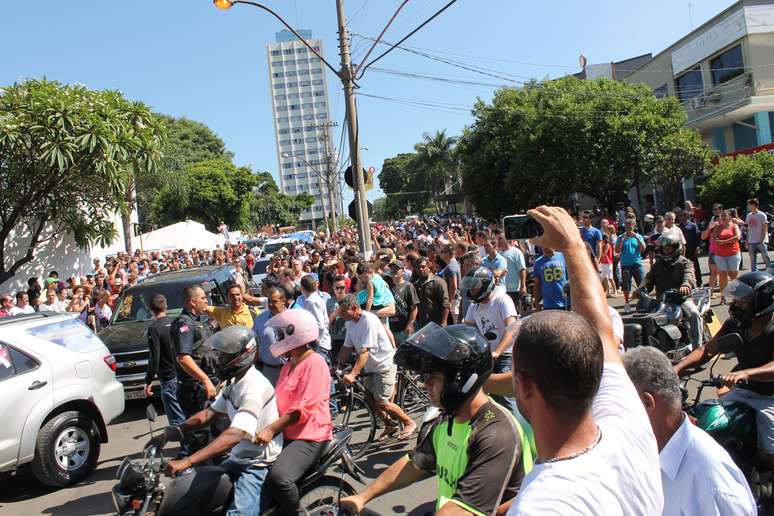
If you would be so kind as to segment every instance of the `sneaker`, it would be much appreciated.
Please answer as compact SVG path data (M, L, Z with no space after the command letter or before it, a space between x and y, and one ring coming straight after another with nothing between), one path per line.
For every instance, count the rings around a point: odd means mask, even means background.
M629 314L631 311L630 303L626 302L624 305L623 313L625 314Z

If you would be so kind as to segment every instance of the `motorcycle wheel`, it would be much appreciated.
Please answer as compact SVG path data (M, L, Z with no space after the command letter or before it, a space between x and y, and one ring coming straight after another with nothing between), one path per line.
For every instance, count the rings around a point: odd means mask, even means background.
M325 475L314 482L306 489L301 493L300 502L300 506L311 516L327 516L331 514L338 514L338 507L339 499L356 494L356 491L348 482L341 478L329 475Z

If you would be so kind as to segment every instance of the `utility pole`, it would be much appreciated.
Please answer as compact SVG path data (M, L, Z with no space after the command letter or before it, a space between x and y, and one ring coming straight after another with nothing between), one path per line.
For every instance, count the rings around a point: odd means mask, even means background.
M329 121L317 127L323 129L323 135L319 139L324 143L326 151L326 160L325 183L328 190L328 198L332 230L334 232L338 230L337 219L337 211L335 199L336 189L336 174L334 168L332 152L330 144L330 136L329 129L338 125L337 123Z
M360 156L357 109L354 92L354 75L351 62L349 39L344 8L344 0L336 0L339 38L341 59L341 66L340 77L343 84L346 103L346 119L348 126L348 132L352 170L354 182L358 233L360 248L366 258L370 258L372 252L369 220L367 208L367 203L364 178L362 172L362 164Z

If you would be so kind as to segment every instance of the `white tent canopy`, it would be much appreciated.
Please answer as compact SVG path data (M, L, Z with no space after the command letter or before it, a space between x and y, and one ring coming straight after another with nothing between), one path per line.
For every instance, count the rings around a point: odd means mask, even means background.
M192 248L203 249L213 249L217 246L223 247L225 239L222 235L212 233L206 230L204 224L189 220L185 220L141 235L139 244L145 251L173 249L183 249L188 250Z

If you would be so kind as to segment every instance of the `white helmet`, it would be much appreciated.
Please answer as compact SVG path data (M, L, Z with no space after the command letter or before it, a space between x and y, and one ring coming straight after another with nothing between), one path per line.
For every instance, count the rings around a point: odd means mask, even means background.
M317 341L319 337L319 330L316 319L310 312L304 309L294 308L282 312L274 316L267 321L267 326L273 329L275 336L276 342L270 346L270 351L274 357L279 357L293 349L313 343Z

